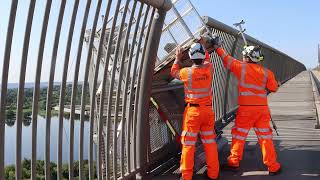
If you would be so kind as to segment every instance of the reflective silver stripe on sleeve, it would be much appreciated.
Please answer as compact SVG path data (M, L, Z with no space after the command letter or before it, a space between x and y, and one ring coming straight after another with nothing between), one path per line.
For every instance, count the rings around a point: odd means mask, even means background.
M246 137L238 135L233 134L232 137L233 138L241 140L245 140L246 138Z
M237 131L245 133L248 133L249 131L249 129L237 127L234 127Z
M226 54L225 53L221 55L221 57L224 61L224 58L228 55Z
M211 131L200 131L200 134L204 136L214 135L212 134L214 134L213 130Z
M267 68L264 67L264 75L263 86L266 87L267 80L268 76Z
M192 70L190 66L188 69L187 67L188 75L188 87L187 85L188 90L191 90L192 88Z
M263 97L267 97L267 94L256 94L252 92L240 92L240 96L256 96Z
M214 138L210 139L201 139L202 143L204 144L208 144L215 143L216 142Z
M180 71L177 71L174 75L176 76L174 77L180 80L180 74L179 76Z
M268 128L254 128L255 131L262 132L270 132L270 129Z
M181 144L186 145L195 145L196 143L196 141L183 141L185 142L181 142Z
M230 70L232 62L233 62L233 57L229 56L228 60L227 63L228 61L227 68L228 69Z
M269 135L258 135L257 137L260 139L272 139L273 135L271 134Z
M186 131L182 131L181 136L183 136L196 137L197 135L197 133L194 133Z
M240 83L244 83L245 79L246 68L247 64L245 62L242 67L241 74L241 79Z

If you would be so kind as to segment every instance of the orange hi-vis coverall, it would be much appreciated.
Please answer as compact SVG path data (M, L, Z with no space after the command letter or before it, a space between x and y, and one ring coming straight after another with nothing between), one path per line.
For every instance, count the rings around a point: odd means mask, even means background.
M213 179L217 178L219 173L219 165L217 147L215 140L216 135L214 129L215 122L214 119L214 113L212 109L212 93L213 65L206 61L203 65L194 65L191 67L180 69L179 64L173 64L171 71L172 76L183 81L184 82L185 98L186 105L184 113L183 124L181 138L182 150L180 170L181 170L183 179L187 180L191 180L193 175L195 146L198 134L200 132L201 139L206 153L206 161L208 168L208 176Z
M279 171L280 165L277 161L277 157L272 139L272 130L270 127L270 121L271 117L267 100L267 90L274 93L278 88L278 84L273 73L269 70L255 63L250 63L242 62L226 54L227 53L220 46L216 51L219 56L223 59L223 65L237 77L239 83L238 88L239 95L238 98L239 109L238 109L234 127L232 129L232 138L231 153L228 159L228 166L239 167L240 160L242 160L244 147L246 138L250 129L253 127L257 136L262 152L264 164L268 167L269 172L274 172Z

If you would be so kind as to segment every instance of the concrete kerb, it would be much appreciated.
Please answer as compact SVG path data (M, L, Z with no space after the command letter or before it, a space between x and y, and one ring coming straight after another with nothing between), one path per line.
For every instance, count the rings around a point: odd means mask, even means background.
M312 88L314 99L314 101L316 109L316 114L317 124L315 126L316 129L320 129L320 95L314 78L317 78L319 82L320 78L320 76L319 72L315 71L310 71L310 77L312 84Z

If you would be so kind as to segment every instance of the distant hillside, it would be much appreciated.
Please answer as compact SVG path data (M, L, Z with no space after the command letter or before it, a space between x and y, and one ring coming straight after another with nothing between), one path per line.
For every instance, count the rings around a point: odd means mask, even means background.
M8 83L8 89L14 89L19 87L19 83ZM26 83L25 84L25 88L32 88L34 87L34 83L28 82ZM48 82L41 82L40 84L40 88L46 88L48 86ZM54 82L54 86L62 84L59 82ZM72 82L67 82L67 85L72 84ZM79 85L82 85L82 82L78 82Z

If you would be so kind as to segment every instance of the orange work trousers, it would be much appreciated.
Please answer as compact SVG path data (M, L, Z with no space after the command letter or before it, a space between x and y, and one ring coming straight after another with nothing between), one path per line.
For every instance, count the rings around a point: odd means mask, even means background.
M259 144L261 148L263 157L263 162L268 168L269 172L274 172L279 171L280 165L277 161L277 157L272 139L272 130L270 127L270 117L271 119L270 112L268 106L240 106L237 112L236 120L235 121L235 125L232 129L232 137L231 152L228 158L228 166L238 167L243 156L243 151L247 135L251 128L253 127L257 136Z
M219 162L218 157L217 146L215 140L216 135L214 129L214 114L211 106L190 107L189 104L185 109L184 114L182 134L181 133L182 152L180 165L180 169L184 180L191 180L193 175L194 157L195 150L195 146L197 139L199 131L200 135L205 150L208 176L214 179L218 177L219 171Z

